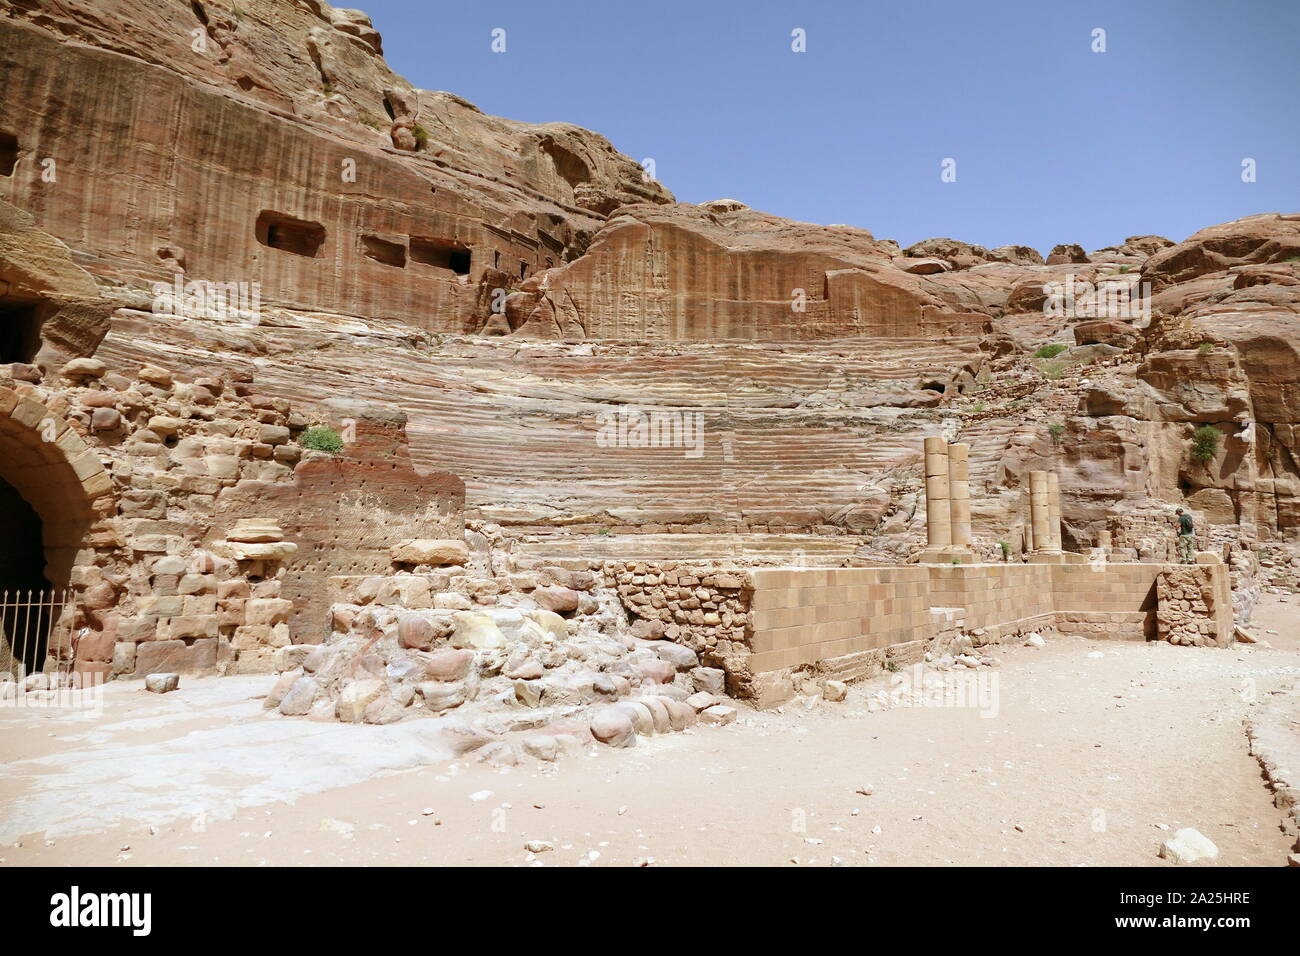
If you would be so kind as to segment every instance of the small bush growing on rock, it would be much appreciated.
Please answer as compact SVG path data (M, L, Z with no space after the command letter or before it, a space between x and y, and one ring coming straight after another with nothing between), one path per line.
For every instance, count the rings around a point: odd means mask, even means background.
M1066 429L1065 425L1061 423L1054 423L1049 426L1049 432L1053 438L1060 438L1064 433Z
M305 430L300 443L305 448L339 455L343 450L344 444L340 435L331 428L324 426L314 426Z
M998 543L1000 547L1004 561L1008 560L1011 552L1009 544L1005 541L999 541Z
M1049 361L1041 364L1040 370L1045 379L1052 380L1058 380L1062 378L1067 365L1065 362L1056 361L1056 362Z
M1203 464L1213 460L1218 450L1220 435L1219 431L1212 425L1204 425L1197 428L1193 433L1191 457L1195 461Z
M416 124L412 127L412 131L417 143L417 149L421 150L425 149L429 136L428 132L421 124Z
M1213 351L1214 347L1214 344L1210 342L1202 342L1198 347L1198 353L1201 355L1206 355Z
M1045 359L1051 359L1064 352L1068 349L1069 345L1057 343L1041 346L1034 354L1036 358Z

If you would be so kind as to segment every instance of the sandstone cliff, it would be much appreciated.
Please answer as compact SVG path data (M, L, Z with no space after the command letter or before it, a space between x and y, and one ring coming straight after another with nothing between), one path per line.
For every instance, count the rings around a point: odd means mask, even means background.
M464 479L467 516L521 554L612 556L664 555L905 559L921 541L919 439L930 433L970 442L977 544L991 557L1018 539L1028 469L1060 471L1068 545L1086 545L1117 516L1154 516L1153 505L1186 504L1224 540L1280 548L1300 537L1300 357L1300 214L1263 214L1206 229L1181 242L1144 234L1091 253L1065 241L1049 252L936 238L902 249L859 228L792 223L731 200L684 205L599 135L560 123L535 126L487 116L454 94L416 90L384 65L381 39L364 15L305 0L252 0L246 4L132 0L0 0L0 194L65 245L115 309L97 336L64 337L123 373L161 360L183 377L236 376L324 421L324 400L342 395L397 404L407 412L413 465ZM258 283L258 312L237 322L160 306L149 286L182 279ZM1150 283L1152 316L1117 315L1106 305ZM1072 284L1071 309L1052 309L1052 283ZM1195 449L1197 427L1219 434L1208 457Z

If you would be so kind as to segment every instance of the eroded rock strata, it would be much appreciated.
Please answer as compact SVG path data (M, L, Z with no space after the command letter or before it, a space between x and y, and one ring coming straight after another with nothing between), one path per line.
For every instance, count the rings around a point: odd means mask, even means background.
M1174 562L1173 507L1195 516L1199 549L1226 569L1162 571L1163 614L1150 570L1131 578L1132 605L932 623L921 580L895 646L853 650L874 666L948 646L977 647L985 627L1047 628L1224 644L1227 583L1238 623L1247 621L1260 587L1300 584L1300 213L1267 213L1208 228L1180 242L1144 234L1092 252L1065 241L1048 252L935 238L905 248L858 228L789 222L732 199L685 205L599 135L567 124L529 125L486 115L452 93L417 90L385 66L381 38L364 14L306 0L256 0L234 5L176 0L0 1L0 496L8 540L0 587L71 587L74 610L51 638L50 658L74 671L124 677L168 669L284 673L270 703L283 714L381 722L479 701L498 728L528 729L639 693L659 700L593 718L609 741L714 714L724 691L757 695L751 658L784 650L755 643L748 568L766 566L874 567L915 563L926 542L923 436L968 445L972 554L982 562L1022 564L1031 548L1029 473L1059 478L1060 546L1106 564ZM786 687L852 670L773 657ZM313 425L342 434L341 450L303 448ZM998 586L1035 588L1022 574ZM888 618L893 597L871 592Z

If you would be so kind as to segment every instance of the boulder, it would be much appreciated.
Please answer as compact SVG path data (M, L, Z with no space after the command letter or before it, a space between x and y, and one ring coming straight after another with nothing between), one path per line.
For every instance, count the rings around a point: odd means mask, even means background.
M103 361L92 358L74 358L62 367L61 374L70 380L95 379L103 377L107 371L107 367Z
M558 614L577 610L579 602L579 593L573 589L556 585L537 587L530 595L541 608Z
M506 647L508 641L492 617L482 612L470 611L457 611L452 613L454 629L449 642L457 648L483 650Z
M1215 859L1218 855L1218 850L1214 843L1194 828L1182 828L1175 832L1174 836L1164 842L1160 847L1159 856L1176 864L1189 864L1204 859Z
M148 692L162 694L177 690L179 686L179 673L155 673L145 676L145 687Z
M699 662L696 653L688 648L678 644L666 642L655 645L654 649L660 659L672 665L678 670L689 670L696 667Z
M308 714L320 693L320 686L317 680L308 676L302 676L295 681L284 695L279 706L279 712L287 716L302 716Z
M626 747L634 745L636 740L636 730L634 720L625 707L608 706L599 709L593 716L590 726L592 735L600 742L613 747Z
M720 704L716 704L700 712L699 717L701 723L712 725L725 725L733 723L737 716L736 708Z
M361 721L367 709L384 691L384 681L372 678L355 680L345 686L339 694L336 706L336 715L341 722L357 723Z

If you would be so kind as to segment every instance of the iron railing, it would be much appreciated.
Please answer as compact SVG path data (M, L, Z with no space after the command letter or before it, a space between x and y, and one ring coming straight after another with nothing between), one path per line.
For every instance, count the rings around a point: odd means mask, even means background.
M76 657L77 637L72 630L72 590L67 588L50 589L22 589L0 590L0 681L7 674L21 683L29 674L47 673L51 684L69 683Z

